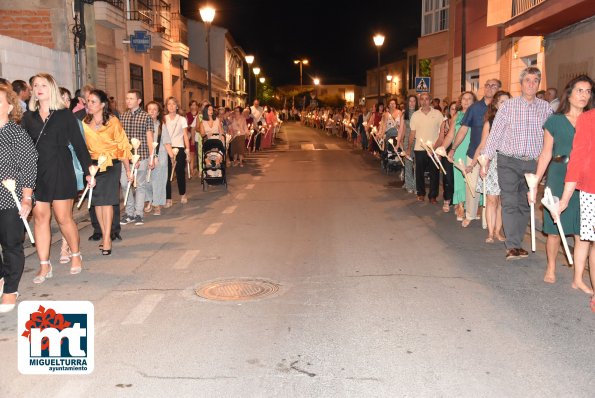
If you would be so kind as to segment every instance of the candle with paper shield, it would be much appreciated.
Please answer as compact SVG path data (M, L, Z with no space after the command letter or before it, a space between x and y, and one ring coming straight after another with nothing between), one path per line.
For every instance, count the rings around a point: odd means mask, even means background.
M472 188L467 174L465 170L465 165L462 160L463 159L458 159L458 161L453 165L458 169L460 170L464 177L466 185L470 192L473 198L475 198L475 194Z
M535 252L536 250L535 215L535 206L534 202L531 202L530 205L531 233L531 243L532 251ZM532 173L525 173L524 175L532 197L536 196L537 189L538 179L536 175Z
M487 204L487 188L486 184L487 176L487 168L488 160L487 156L482 154L483 155L478 156L478 162L480 165L482 170L486 175L486 176L483 180L483 185L484 205L482 211L482 225L483 229L487 228L486 210Z
M140 158L140 155L136 155L136 154L132 156L132 163L131 168L132 166L133 170L137 170L135 168L136 164ZM132 182L133 181L129 181L127 187L125 195L124 204L125 205L126 205Z
M175 172L175 169L177 162L176 163L177 156L179 152L179 148L173 148L172 151L174 156L173 157L172 168L172 172L170 177L170 181L173 181L173 176Z
M424 150L428 153L428 155L434 164L437 169L440 169L440 165L439 167L430 149L423 140L420 140L420 144Z
M20 212L22 208L15 191L16 191L16 181L12 179L7 179L2 181L3 186L10 191L12 197L19 212ZM30 240L32 244L35 244L35 241L29 225L26 219L20 217L23 222L27 232Z
M185 150L186 156L186 161L187 167L188 177L189 181L192 177L190 167L190 153L188 149Z
M99 167L94 165L90 165L92 166L89 166L89 171L91 176L91 180L89 185L91 186L89 191L88 204L88 209L90 209L91 205L92 198L93 192L93 188L95 181L95 176L97 172L99 169Z
M444 175L446 175L446 171L442 165L442 164L436 153L433 148L433 144L431 140L427 140L426 142L426 146L430 149L432 154Z
M552 195L550 188L546 187L544 191L544 196L541 201L541 202L548 211L550 211L552 218L557 225L559 232L560 237L562 241L565 252L570 265L573 265L573 259L570 252L567 241L562 224L560 219L559 202L559 198Z
M140 140L136 138L132 138L130 141L131 144L134 151L134 154L137 154L138 149L140 146Z
M81 208L80 207L85 197L87 192L91 192L90 193L88 201L88 208L90 208L90 204L92 193L93 188L92 186L95 180L94 178L96 174L99 170L101 166L107 159L108 158L104 155L100 155L98 158L98 165L96 166L93 165L89 167L89 170L92 178L91 179L91 183L86 185L85 189L82 194L77 204L77 208ZM91 167L95 167L95 169L94 174L92 171Z
M153 142L152 145L153 150L151 154L150 162L153 161L155 154L156 149L159 145L159 143L157 142ZM152 169L150 167L147 173L146 182L148 183L150 182Z

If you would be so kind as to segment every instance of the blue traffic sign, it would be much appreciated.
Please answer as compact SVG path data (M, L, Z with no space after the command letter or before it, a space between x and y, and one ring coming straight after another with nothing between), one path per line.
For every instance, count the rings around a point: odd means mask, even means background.
M130 45L136 52L141 53L147 52L151 47L151 36L149 32L142 30L144 31L134 31L134 35L130 35Z
M417 93L426 93L430 92L431 78L429 77L416 77L415 80L415 88Z

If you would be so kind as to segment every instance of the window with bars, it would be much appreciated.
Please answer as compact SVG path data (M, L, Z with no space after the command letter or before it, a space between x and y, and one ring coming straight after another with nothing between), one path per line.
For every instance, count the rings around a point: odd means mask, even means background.
M152 70L153 86L153 100L159 103L163 103L164 100L163 95L164 90L163 89L163 73L159 71L155 70Z
M136 89L141 92L141 96L144 104L144 95L143 74L143 70L142 66L130 63L130 89Z
M422 36L444 31L448 29L449 13L449 0L423 0L422 7Z

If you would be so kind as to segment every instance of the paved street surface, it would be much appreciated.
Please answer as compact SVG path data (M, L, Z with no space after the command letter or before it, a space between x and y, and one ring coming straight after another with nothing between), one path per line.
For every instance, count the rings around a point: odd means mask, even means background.
M587 296L570 288L571 270L560 265L555 286L542 283L545 259L542 243L529 259L506 263L503 244L486 245L480 221L465 230L437 205L419 204L399 186L398 175L381 173L377 160L354 149L346 142L295 124L286 124L276 149L251 156L244 168L231 168L228 190L214 186L204 194L196 179L190 183L190 202L183 206L178 202L159 217L147 216L145 226L126 225L111 257L100 256L88 225L81 230L85 271L74 277L58 262L59 246L53 245L54 278L37 287L31 281L37 269L36 256L29 256L20 289L23 300L91 300L95 307L95 371L89 376L22 376L17 371L16 311L0 317L0 397L500 397L593 397L595 393L595 315L589 309ZM278 293L251 301L213 301L196 296L195 289L208 282L236 278L264 279L280 285Z

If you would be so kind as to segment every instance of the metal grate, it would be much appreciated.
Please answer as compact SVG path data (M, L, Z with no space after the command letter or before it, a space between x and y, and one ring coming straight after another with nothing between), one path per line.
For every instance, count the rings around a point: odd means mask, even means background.
M540 4L546 0L513 0L512 5L512 17L515 17L523 13Z
M252 300L260 298L269 297L275 294L279 291L280 285L267 280L257 279L232 279L230 280L221 280L208 282L195 290L196 294L200 297L210 300L219 301L241 301Z

